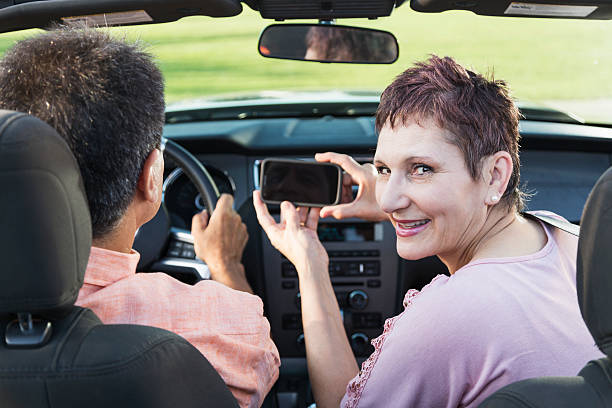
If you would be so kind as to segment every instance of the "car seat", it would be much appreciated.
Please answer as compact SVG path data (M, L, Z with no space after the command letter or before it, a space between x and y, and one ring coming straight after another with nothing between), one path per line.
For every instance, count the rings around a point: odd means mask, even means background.
M479 408L517 408L522 407L537 408L542 407L571 408L584 407L594 408L612 407L612 365L610 359L612 348L612 271L612 167L600 177L589 196L582 215L577 260L577 288L579 305L584 319L599 348L607 357L590 362L574 377L544 377L525 380L506 386L493 394L479 405Z
M41 407L238 407L237 403L219 375L197 349L176 334L157 328L132 325L104 325L92 311L74 305L83 282L91 245L91 221L78 165L67 144L51 127L39 120L23 113L0 111L0 214L0 404L3 408L22 407L34 408Z

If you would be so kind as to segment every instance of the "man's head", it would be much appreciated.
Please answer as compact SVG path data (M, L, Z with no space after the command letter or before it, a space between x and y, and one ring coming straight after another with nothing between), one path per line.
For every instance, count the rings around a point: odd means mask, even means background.
M139 188L152 181L142 179L141 174L158 172L160 153L154 149L159 148L164 120L163 77L151 57L138 46L113 38L107 32L83 29L60 29L18 42L0 61L0 108L21 111L37 117L51 125L68 143L79 163L89 203L93 226L93 238L100 238L112 231L123 216Z

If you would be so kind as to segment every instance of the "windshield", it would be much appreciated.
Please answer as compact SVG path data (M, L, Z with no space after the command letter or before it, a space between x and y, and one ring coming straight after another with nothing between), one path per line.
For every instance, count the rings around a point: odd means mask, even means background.
M327 64L262 58L257 51L258 36L265 26L272 23L247 7L239 16L228 18L189 17L173 23L143 26L112 28L113 32L150 43L150 51L157 57L166 79L166 96L169 104L184 100L206 98L215 95L238 95L273 90L339 90L380 92L398 74L416 61L425 59L430 54L453 56L461 63L483 73L488 72L509 83L514 96L520 101L539 104L573 113L588 122L612 124L612 51L612 21L483 17L469 12L417 13L405 5L393 11L392 16L373 20L339 20L339 24L376 28L390 31L398 38L401 56L394 64L382 65ZM26 36L28 32L0 35L0 46L3 51L16 39Z

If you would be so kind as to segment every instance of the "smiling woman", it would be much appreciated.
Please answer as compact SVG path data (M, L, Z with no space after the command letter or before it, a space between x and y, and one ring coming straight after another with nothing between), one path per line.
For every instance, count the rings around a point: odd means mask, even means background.
M256 193L253 197L259 220L273 245L295 265L300 282L301 308L310 378L318 407L344 406L474 407L495 390L514 381L541 375L573 375L589 360L601 356L581 317L575 295L577 237L552 226L521 215L523 201L519 186L518 129L519 114L503 81L490 80L457 64L453 59L433 57L403 72L383 93L375 122L380 133L374 161L378 176L366 165L360 166L348 156L329 153L316 158L341 165L360 190L355 201L321 209L321 213L340 218L390 219L396 230L397 252L403 259L415 260L435 255L447 266L451 276L439 275L420 292L410 289L404 299L404 312L386 321L382 335L373 341L374 351L359 373L350 349L328 274L327 255L316 235L319 210L296 209L288 202L281 204L281 224L276 224Z

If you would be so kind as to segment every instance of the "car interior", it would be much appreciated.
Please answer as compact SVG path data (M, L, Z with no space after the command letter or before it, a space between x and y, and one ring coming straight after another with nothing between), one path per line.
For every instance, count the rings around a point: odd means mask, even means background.
M610 227L612 219L610 212L612 204L612 170L608 169L599 179L588 198L581 221L577 263L577 288L579 304L584 319L597 345L606 354L605 358L589 362L575 377L545 377L524 380L504 387L485 400L480 406L485 408L494 407L508 408L553 406L558 407L606 407L612 404L612 384L611 379L612 367L609 360L610 346L610 322L606 315L609 305L609 299L606 295L609 291L610 280L609 267L611 260L607 247L612 231Z
M134 247L141 255L138 271L164 272L190 285L210 277L207 266L196 257L190 232L192 215L203 209L213 209L220 193L230 193L250 235L243 257L249 284L262 300L281 359L280 377L262 406L288 408L314 407L306 363L297 274L295 267L272 246L257 222L251 194L261 186L261 163L268 158L312 161L315 152L334 151L349 154L361 163L372 162L377 140L374 121L380 93L321 90L276 92L235 99L211 98L195 105L168 107L164 131L165 173L163 205L156 217L138 231ZM18 204L45 192L33 190L1 200L3 272L0 276L0 309L3 343L0 353L0 401L20 401L11 406L74 406L59 395L56 404L44 400L45 387L71 370L86 367L94 372L129 355L143 356L138 346L143 336L155 337L155 344L168 343L175 351L150 348L161 368L153 375L149 370L99 381L80 377L56 388L60 394L75 386L83 396L106 380L113 384L160 384L159 393L176 402L164 405L162 399L133 403L137 406L191 406L193 400L210 401L210 406L233 406L226 399L228 391L209 364L174 335L126 327L124 344L101 345L124 329L101 325L96 317L73 306L83 274L91 239L86 230L71 229L68 225L49 225L50 235L36 235L36 229L22 229L57 212L57 217L68 217L66 210L47 198L36 201L50 206L35 209L41 218L33 222ZM164 23L195 15L226 19L240 14L246 6L274 24L263 33L256 48L263 58L372 64L378 61L357 58L342 61L327 57L305 58L304 34L310 26L334 27L337 18L379 19L390 15L398 8L410 8L416 13L437 13L462 9L484 17L612 20L612 1L589 2L569 0L522 3L500 0L486 2L438 0L307 0L298 2L286 0L179 0L172 2L145 0L38 0L0 3L0 32L76 24L121 26ZM610 173L596 183L612 164L612 123L589 123L563 110L520 102L521 180L531 194L527 210L546 209L582 226L578 274L578 294L583 315L598 345L608 356L609 324L605 317L610 281L606 274L611 261L603 243L610 242L609 185ZM374 350L369 342L382 332L385 320L401 312L403 295L411 288L419 289L437 275L447 273L445 266L435 257L409 262L396 255L395 232L391 223L329 218L319 221L318 235L330 257L329 271L349 341L359 364ZM561 401L554 406L611 406L611 368L607 358L589 365L574 379L538 379L503 390L483 406L550 406L549 401ZM12 129L0 126L1 165L17 159L17 152L9 150ZM31 248L34 236L38 251L57 254L57 264L41 267L36 257L26 257L25 248ZM10 366L50 372L49 379L14 380ZM58 203L73 200L82 207L85 200L71 168L69 197L57 196ZM87 340L69 332L80 325L99 325L99 339ZM13 118L14 126L43 126L24 116L5 112L3 124ZM12 178L13 167L6 165L1 176L14 195L23 184ZM378 62L388 64L396 60L398 43L389 32L389 52ZM81 363L69 346L72 340L92 351ZM18 168L26 174L30 166L56 166L42 155ZM191 397L191 381L210 379L210 385ZM284 22L296 19L319 20L308 26ZM72 364L61 365L62 346L69 354ZM278 222L281 213L278 204L267 206ZM50 335L43 327L60 313ZM37 332L21 343L25 329ZM131 399L133 390L126 386L123 395ZM50 278L57 275L67 279L59 283ZM103 403L122 404L119 400L99 400ZM32 150L43 142L32 138ZM45 304L44 298L63 298ZM23 266L24 257L34 264ZM16 276L14 270L30 271ZM23 138L33 134L26 128ZM180 381L186 388L174 388ZM585 208L588 196L598 183ZM129 375L140 378L129 382Z
M91 310L74 305L83 280L91 246L91 223L87 201L77 162L66 143L49 125L31 116L13 111L0 111L0 177L8 193L0 202L3 226L0 241L3 245L4 272L1 276L0 326L3 342L0 348L0 398L3 406L38 407L57 407L80 406L105 407L117 405L158 407L175 406L194 407L199 406L238 407L236 401L219 375L199 351L178 335L153 327L131 325L104 325ZM28 251L33 251L41 256L29 256Z

